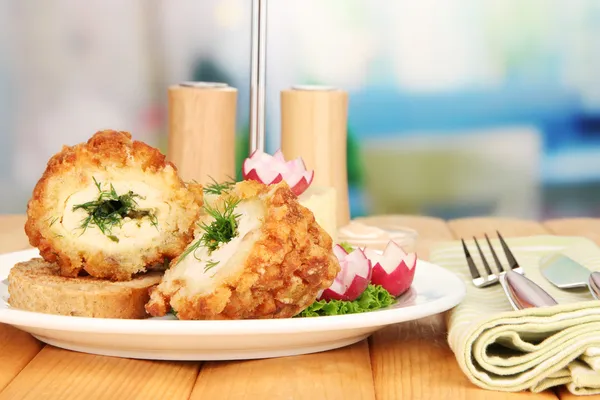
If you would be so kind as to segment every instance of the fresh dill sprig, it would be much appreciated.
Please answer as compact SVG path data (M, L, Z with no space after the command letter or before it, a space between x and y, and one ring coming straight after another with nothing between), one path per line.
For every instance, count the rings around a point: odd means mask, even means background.
M227 243L237 235L238 219L242 214L234 214L235 208L240 202L238 198L231 197L224 201L222 211L217 207L213 207L207 204L203 206L207 214L213 217L214 220L209 224L203 222L199 227L204 231L199 239L186 248L186 250L180 255L176 264L180 262L191 253L195 253L197 249L202 246L208 249L209 255L219 247L222 243ZM207 261L205 271L217 265L214 261Z
M100 182L93 178L95 185L99 192L97 199L89 202L73 206L72 211L83 210L88 214L83 220L80 227L84 233L89 226L97 226L100 231L110 239L115 242L119 242L118 238L111 233L114 226L120 226L124 218L136 219L149 218L152 225L157 227L158 221L156 216L151 210L143 209L138 209L138 204L136 198L144 199L143 197L130 191L122 195L118 195L113 185L110 183L110 190L103 190Z
M199 239L197 241L193 243L186 248L184 252L183 251L177 260L177 261L175 265L179 264L181 261L191 253L195 253L195 251L199 248L201 243Z
M222 244L228 242L237 235L238 219L242 214L234 214L235 208L241 200L231 197L224 201L222 211L209 205L205 204L204 208L207 214L215 219L209 224L203 223L199 226L204 232L200 239L201 245L209 249L209 254L216 250Z
M215 266L219 264L219 261L209 260L205 263L204 272L206 272L211 269L215 267Z
M223 193L223 192L227 192L231 190L235 186L236 182L233 178L229 177L230 181L218 182L214 178L210 177L213 183L208 185L203 188L203 191L208 194L212 194L219 195Z

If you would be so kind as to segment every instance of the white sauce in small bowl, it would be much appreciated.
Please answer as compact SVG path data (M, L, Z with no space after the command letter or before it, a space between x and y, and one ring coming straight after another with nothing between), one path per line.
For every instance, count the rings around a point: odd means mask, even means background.
M366 247L375 250L383 251L391 239L400 246L406 252L414 252L418 235L416 231L408 228L397 226L387 228L383 228L379 226L371 225L357 220L353 220L347 225L339 229L338 234L338 242L345 242L355 247Z

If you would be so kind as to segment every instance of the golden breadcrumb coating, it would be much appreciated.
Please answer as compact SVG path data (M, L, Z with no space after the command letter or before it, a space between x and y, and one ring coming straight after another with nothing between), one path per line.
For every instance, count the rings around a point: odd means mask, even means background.
M178 263L179 258L174 260L159 285L150 290L150 300L146 307L148 313L154 316L163 316L172 309L176 312L179 319L242 319L287 318L295 315L314 302L319 292L331 285L340 268L338 261L332 251L332 239L316 222L312 212L300 205L296 197L285 182L270 186L252 181L245 181L237 184L231 192L220 197L214 204L221 204L232 196L241 200L235 209L240 215L238 236L215 251L212 258L220 261L218 265L206 270L206 249L199 248L195 254L189 254ZM212 217L206 216L203 222L210 223Z
M94 277L120 281L130 280L133 275L166 263L181 253L193 238L195 223L199 217L202 203L202 188L199 184L186 186L177 173L176 167L171 163L156 149L144 143L132 140L130 133L111 130L98 132L86 142L70 147L66 146L49 160L45 171L35 187L27 208L27 219L25 230L31 244L39 249L42 257L49 262L56 262L60 267L61 276L76 277L83 271ZM130 198L135 201L134 212L120 216L115 224L96 224L88 218L94 212L80 206L102 199L103 206L122 207L121 201L105 202L111 192L121 197L133 194Z

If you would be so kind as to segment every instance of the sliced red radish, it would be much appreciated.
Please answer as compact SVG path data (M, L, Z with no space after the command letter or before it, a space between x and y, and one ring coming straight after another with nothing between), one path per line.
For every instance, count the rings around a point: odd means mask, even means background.
M370 249L365 250L366 255L370 260L373 267L371 282L372 284L381 286L389 292L392 296L396 297L402 294L408 290L412 284L416 267L417 257L415 253L406 253L395 241L389 241L382 255Z
M361 295L367 287L370 281L372 272L371 263L364 253L361 249L357 249L348 254L341 245L337 245L332 249L338 259L341 269L331 286L323 291L319 296L317 300L334 300L353 301Z
M338 244L333 247L333 251L334 255L338 258L338 261L342 262L349 254L344 247Z
M307 171L303 160L299 158L290 161L286 161L280 149L273 155L257 150L244 160L242 171L244 180L254 180L267 185L276 184L283 180L289 185L293 193L298 196L304 192L310 185L314 177L314 171Z
M274 153L273 157L279 161L282 162L286 162L282 152L281 149L279 149Z

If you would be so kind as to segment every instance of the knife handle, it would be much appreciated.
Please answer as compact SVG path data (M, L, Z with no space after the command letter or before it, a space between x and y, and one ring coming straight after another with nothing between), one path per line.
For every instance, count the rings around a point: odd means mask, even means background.
M522 275L513 271L507 271L504 277L505 284L505 293L512 299L511 303L515 309L522 309L536 307L544 307L556 305L559 303L543 289L534 282Z
M598 300L600 300L600 272L593 272L590 274L589 281L589 285L590 291L594 298Z

